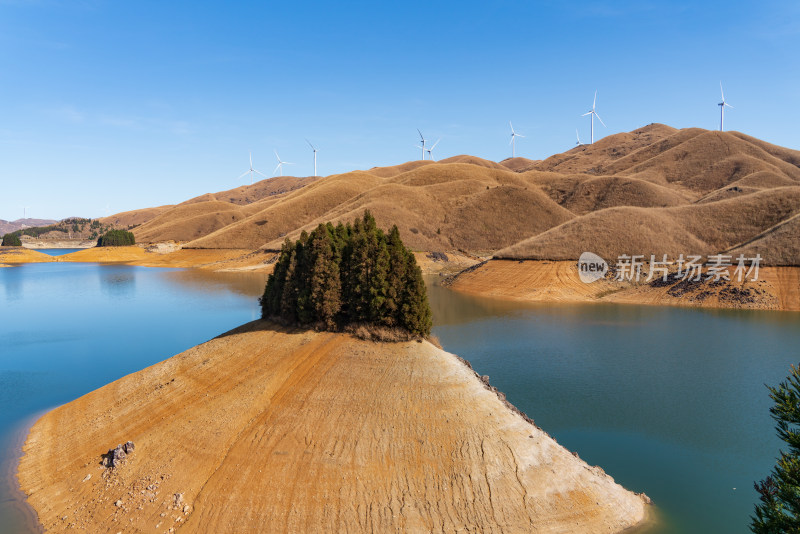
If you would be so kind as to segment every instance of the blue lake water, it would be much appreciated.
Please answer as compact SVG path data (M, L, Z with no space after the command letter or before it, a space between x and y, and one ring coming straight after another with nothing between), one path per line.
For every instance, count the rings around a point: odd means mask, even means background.
M469 297L432 285L430 295L437 334L448 351L461 355L551 435L592 464L600 465L626 487L647 493L658 506L661 523L649 532L745 533L756 497L751 483L767 474L780 447L768 411L770 403L765 386L783 380L791 363L800 361L800 313L713 311L610 305L531 305ZM263 291L264 275L69 263L43 263L0 269L0 444L0 533L32 532L10 484L23 427L39 413L188 348L258 316L257 296Z
M60 256L74 252L84 250L80 248L52 248L50 249L34 249L38 252L44 253L53 256Z

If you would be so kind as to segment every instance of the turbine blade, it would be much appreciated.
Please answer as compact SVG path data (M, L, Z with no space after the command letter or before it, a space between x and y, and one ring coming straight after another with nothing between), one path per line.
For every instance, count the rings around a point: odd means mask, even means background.
M594 112L592 111L594 110L590 111L581 115L582 116L590 115Z
M417 129L418 132L422 141L424 142L424 138L419 129Z
M728 107L733 108L733 106L727 103L724 103L724 105Z
M605 128L606 126L602 120L596 112L594 114L598 119Z
M238 180L244 177L252 171L249 170L247 171L246 171L237 178L237 180Z
M281 167L282 163L278 163L278 164L273 172L273 177L276 174Z
M307 143L312 149L314 151L316 151L315 147L312 145L308 139L305 139Z
M512 121L509 121L509 125L511 129L513 135L514 131L513 126L511 122Z
M276 150L274 150L274 152L278 161L280 162L281 161L279 156Z
M431 150L433 150L438 143L440 142L441 138L439 138L430 149Z
M252 170L252 153L251 150L249 154L250 156L250 166Z
M597 91L596 89L594 96L593 105L592 109L594 110L596 106L596 103Z
M723 104L725 101L724 94L721 81L720 82L720 87Z
M514 144L514 139L515 135L512 135L511 140L510 140L509 144L510 146L513 142Z
M254 169L253 172L254 172L265 178L269 178L268 177L259 171Z
M524 138L525 136L521 134L516 134L516 136Z

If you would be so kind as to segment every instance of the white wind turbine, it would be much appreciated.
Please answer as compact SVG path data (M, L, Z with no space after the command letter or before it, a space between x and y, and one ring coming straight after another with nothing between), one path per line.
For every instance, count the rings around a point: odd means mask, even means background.
M510 144L512 147L512 158L515 157L515 141L516 137L520 137L524 138L525 136L514 131L511 121L509 121L509 123L511 130L511 137Z
M424 157L425 151L425 145L426 139L425 141L424 137L419 129L417 129L421 139L421 145L418 145L418 147L421 148L422 161L426 158Z
M245 172L236 179L238 180L245 176L249 174L251 179L251 185L254 183L253 176L254 173L259 175L265 178L269 178L259 171L254 169L252 159L252 153L250 150L250 165L249 170Z
M432 152L433 150L438 144L441 139L440 137L432 146L426 149L427 152L430 160L435 161L432 155Z
M592 109L588 112L580 116L591 115L591 131L590 144L593 144L593 120L596 116L604 127L606 126L602 120L596 112L596 101L597 91L595 91L595 94Z
M286 162L282 161L279 156L276 150L275 149L275 153L278 163L273 173L273 177L280 169L280 176L282 176L282 168L283 164L290 165L294 163Z
M721 116L720 119L720 131L723 131L724 123L724 111L725 107L734 108L725 101L724 94L721 82L720 83L720 88L721 92L722 102L719 103Z
M313 152L314 158L314 176L317 176L317 149L306 139L307 144L310 146Z

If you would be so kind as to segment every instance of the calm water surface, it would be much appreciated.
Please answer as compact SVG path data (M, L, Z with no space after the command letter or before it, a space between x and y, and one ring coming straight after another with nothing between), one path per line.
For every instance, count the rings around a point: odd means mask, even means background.
M653 532L746 532L755 497L751 482L766 475L780 447L767 412L770 404L764 384L776 384L800 358L800 314L711 311L604 305L527 305L464 296L433 285L430 294L436 329L445 348L467 359L512 401L559 441L591 464L598 464L629 489L646 492L657 504L662 523ZM157 362L258 316L256 297L262 293L265 276L107 265L56 263L0 269L0 435L0 533L30 531L9 484L16 461L16 450L25 425L43 410L68 401L120 377Z
M768 411L771 404L764 384L776 384L787 376L790 365L800 362L800 314L606 305L538 305L509 303L469 297L435 286L430 293L437 334L447 350L468 359L479 374L489 374L492 384L507 394L508 400L530 415L540 427L591 464L599 465L625 487L648 494L658 506L661 524L649 533L746 533L756 497L752 482L765 476L773 464L781 443L776 437Z
M79 248L53 248L49 249L33 249L33 250L47 254L51 256L60 256L74 252L79 251L85 249Z

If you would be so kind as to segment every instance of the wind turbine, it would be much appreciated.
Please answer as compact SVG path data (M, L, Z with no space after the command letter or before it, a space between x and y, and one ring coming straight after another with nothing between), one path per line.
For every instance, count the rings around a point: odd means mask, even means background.
M23 220L27 218L26 213L27 209L28 209L31 207L23 206Z
M596 116L604 127L606 126L602 120L596 112L595 107L596 109L596 101L597 91L595 91L594 99L592 109L588 112L580 116L591 115L591 131L590 144L593 144L593 120Z
M511 139L510 144L512 147L512 158L515 157L515 138L518 137L525 137L524 135L516 133L513 128L511 121L509 121L509 123L511 130Z
M290 165L294 163L286 162L282 161L279 156L276 150L275 149L275 153L278 163L273 174L273 175L280 170L280 176L282 176L282 166L285 164Z
M265 178L269 178L259 171L255 169L254 169L252 161L252 153L250 150L250 165L249 170L245 172L236 179L238 180L247 175L250 174L251 180L251 186L254 182L253 181L253 174L255 173Z
M307 144L310 146L313 152L314 158L314 176L317 176L317 149L306 139Z
M428 153L430 160L435 161L432 155L432 152L433 150L438 144L441 139L440 137L430 148L426 149L426 150Z
M720 122L720 131L723 131L724 123L724 111L725 107L734 108L725 101L724 94L721 82L720 83L720 88L721 92L722 102L719 103L721 115Z
M421 146L418 147L422 149L421 150L422 160L424 160L425 148L425 143L426 141L421 133L419 129L417 129L421 139Z

